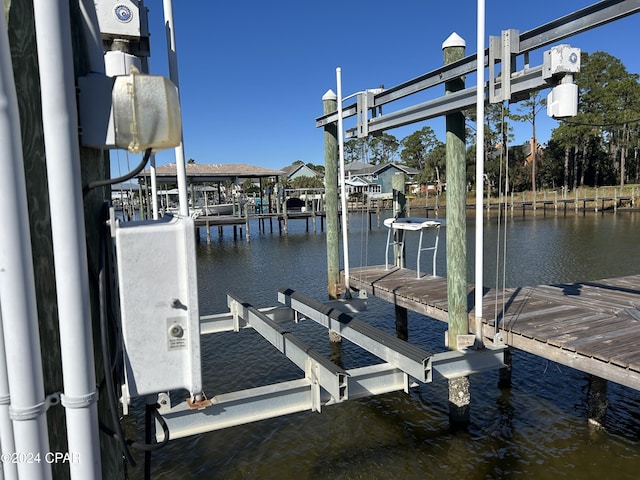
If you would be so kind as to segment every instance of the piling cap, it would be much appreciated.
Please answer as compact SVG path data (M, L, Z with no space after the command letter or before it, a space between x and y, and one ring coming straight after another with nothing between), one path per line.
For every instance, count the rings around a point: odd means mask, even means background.
M466 43L464 39L457 34L458 33L453 32L443 43L442 45L442 49L448 48L451 47L466 47Z
M337 100L337 95L333 92L334 91L330 89L323 95L322 99L323 101L328 100Z

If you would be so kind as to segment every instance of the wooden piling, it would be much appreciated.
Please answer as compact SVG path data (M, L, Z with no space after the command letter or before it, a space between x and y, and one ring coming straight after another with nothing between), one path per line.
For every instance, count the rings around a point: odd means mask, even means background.
M588 399L588 421L591 426L597 428L601 428L603 427L608 405L607 394L608 381L604 379L590 374L589 380Z
M18 103L22 138L33 264L39 332L41 338L46 340L47 348L42 349L42 367L45 393L60 392L63 388L53 254L45 153L44 149L40 94L33 94L39 78L36 48L35 27L33 21L33 2L26 0L13 0L5 3L5 10ZM111 198L109 188L98 188L90 192L84 200L89 268L97 272L99 235L101 224L100 212L104 201ZM90 182L109 178L109 161L101 150L80 147L82 181L85 185ZM99 437L102 478L124 478L124 464L119 446L104 434ZM59 405L48 409L47 416L49 448L51 452L67 452L66 423L64 409ZM85 75L89 72L86 60L86 44L81 27L79 2L70 2L70 10L74 51L77 75ZM99 313L98 283L91 281L89 287L93 331L97 336ZM62 462L51 464L52 478L69 478L69 464ZM98 415L106 424L110 411L105 394L98 399ZM100 341L96 345L95 359L97 371L102 372ZM68 194L82 195L81 191Z
M406 217L405 176L403 173L395 173L392 178L393 204L393 208L394 218ZM400 244L402 243L404 235L404 231L400 229L395 229L393 233L394 241L394 264L396 267L403 268L405 267L405 258L404 251L400 249Z
M393 202L393 210L395 218L406 217L406 206L405 183L406 179L404 173L397 173L392 178ZM399 339L408 340L408 312L407 308L396 304L395 309L395 319L396 333ZM396 229L393 233L394 237L394 265L400 268L405 268L406 260L404 250L400 248L404 235L404 231L400 229Z
M447 182L447 233L446 240L447 262L447 280L449 315L448 342L449 348L456 350L458 336L468 334L466 260L466 166L465 121L462 111L446 115L446 160ZM455 423L468 423L470 419L470 398L468 390L468 377L449 380L449 390L450 422ZM454 33L442 45L445 65L464 58L466 44L462 38ZM458 78L445 83L446 95L464 89L464 79Z
M324 127L325 184L326 192L326 223L328 279L328 293L330 298L338 299L339 271L339 250L338 205L338 139L337 124L333 123ZM329 89L323 97L323 108L325 115L337 111L337 95Z

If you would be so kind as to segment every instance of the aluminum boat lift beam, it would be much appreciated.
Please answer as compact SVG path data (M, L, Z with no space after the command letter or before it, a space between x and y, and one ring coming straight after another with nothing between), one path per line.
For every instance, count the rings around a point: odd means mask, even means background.
M640 0L605 0L576 11L516 36L511 43L511 53L515 56L528 54L533 51L597 27L640 12ZM359 126L362 131L372 134L455 112L474 106L477 86L473 86L462 91L431 100L403 109L376 116L367 120L366 112L360 112L358 102L342 108L342 119L358 115L359 121L364 120L365 125ZM367 108L375 112L381 110L382 106L457 78L473 73L477 70L476 54L472 54L458 61L438 68L412 79L374 94L372 100L367 103ZM520 98L529 92L549 86L542 77L542 66L526 67L523 71L513 72L508 82L510 88L502 88L500 77L488 79L496 98ZM337 122L338 118L337 112L321 115L316 120L316 128ZM491 59L491 52L489 47L484 53L484 67L490 67L493 60L500 62L500 58Z
M218 395L211 399L211 405L200 409L191 408L186 402L159 410L169 430L170 439L174 439L303 411L321 411L321 407L359 398L402 390L408 392L408 388L432 381L433 372L444 378L453 378L503 367L503 348L446 352L432 354L377 329L360 320L292 290L284 289L279 292L279 299L286 307L258 309L232 295L228 295L229 313L201 317L202 334L253 328L304 371L304 378ZM294 335L282 324L306 319L313 320L339 333L345 338L381 358L383 363L353 369L345 370L319 354ZM157 440L161 441L164 436L161 426L156 424Z

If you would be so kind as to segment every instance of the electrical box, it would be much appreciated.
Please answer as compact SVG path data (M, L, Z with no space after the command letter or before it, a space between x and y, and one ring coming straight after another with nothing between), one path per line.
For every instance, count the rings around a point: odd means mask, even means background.
M578 112L578 85L571 83L562 83L552 88L551 92L547 95L547 113L549 117L557 119L558 118L564 118L576 116Z
M184 389L189 391L192 398L202 393L198 293L195 251L195 221L189 217L168 215L159 220L116 223L114 230L119 287L125 372L125 393L127 404L131 398L173 390Z
M104 75L92 74L78 79L79 101L79 115L82 145L97 148L123 148L138 154L150 147L155 151L174 147L180 144L182 136L182 122L177 87L168 79L162 76L142 74L133 69L130 74L117 76L113 78ZM127 62L126 57L120 61Z
M579 48L575 48L565 44L561 44L553 47L551 49L544 52L543 63L543 79L548 80L554 77L580 72L580 60L581 52Z
M96 11L101 34L116 37L135 37L148 36L146 20L146 11L140 2L136 0L95 0Z

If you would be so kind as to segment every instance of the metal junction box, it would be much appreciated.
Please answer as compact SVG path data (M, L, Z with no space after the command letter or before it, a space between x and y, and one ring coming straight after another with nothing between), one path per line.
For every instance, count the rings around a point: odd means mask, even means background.
M114 229L125 362L125 394L127 402L135 397L178 389L187 389L193 396L202 392L198 295L195 249L195 221L189 217L168 215L159 220L117 223Z
M146 21L146 12L140 2L136 0L95 0L96 11L101 34L117 37L135 37L148 36Z

